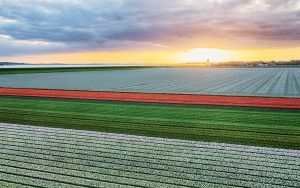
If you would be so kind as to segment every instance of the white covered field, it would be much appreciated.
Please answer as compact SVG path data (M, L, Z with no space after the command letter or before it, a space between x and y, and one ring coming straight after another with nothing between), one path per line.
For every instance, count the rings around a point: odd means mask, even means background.
M105 133L37 127L21 125L16 125L0 123L0 187L24 187L28 186L45 187L153 187L284 187L300 187L300 151L223 144L144 137Z
M146 69L122 70L115 70L79 72L46 73L20 74L0 75L0 87L37 88L58 89L81 90L106 91L121 91L155 93L187 93L192 94L227 95L256 96L293 97L300 97L300 68L144 68Z

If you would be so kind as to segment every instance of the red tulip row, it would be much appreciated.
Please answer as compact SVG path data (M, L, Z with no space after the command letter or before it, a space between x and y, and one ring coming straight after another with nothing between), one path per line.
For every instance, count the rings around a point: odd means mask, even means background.
M260 107L273 108L300 109L300 98L287 98L265 97L228 96L201 95L187 94L170 94L148 93L115 92L93 91L83 91L59 90L37 89L6 88L0 88L0 95L5 96L18 96L37 97L54 98L77 99L95 100L112 101L142 102L158 103L173 104L182 104L205 105L230 106Z

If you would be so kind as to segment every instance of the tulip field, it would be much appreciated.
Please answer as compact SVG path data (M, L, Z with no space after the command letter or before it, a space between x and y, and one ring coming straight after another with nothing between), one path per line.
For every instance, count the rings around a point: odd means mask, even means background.
M179 104L202 105L227 106L256 107L269 108L300 109L300 98L283 98L273 97L233 96L220 96L204 95L182 94L170 94L148 93L119 92L84 91L58 90L39 89L9 88L0 88L0 96L15 96L49 98L72 99L92 100L105 101L141 102L149 103L170 104Z
M1 144L0 153L0 187L18 187L22 186L43 187L173 187L300 187L300 181L300 152L295 150L277 149L247 146L178 140L105 133L37 127L0 123L0 140Z
M237 96L257 96L280 97L300 97L300 68L154 68L150 67L144 68L136 68L131 67L127 68L111 69L106 68L101 71L92 69L88 71L81 71L74 72L73 68L68 72L59 72L61 69L38 69L18 71L14 70L6 70L0 71L0 87L19 88L59 89L66 90L108 91L121 92L161 93L218 95ZM52 70L54 72L47 72Z
M88 68L68 68L0 69L0 187L16 188L23 187L53 188L60 187L85 187L89 188L108 187L166 187L170 188L185 187L240 187L244 188L261 187L300 187L300 68L196 68L122 67Z

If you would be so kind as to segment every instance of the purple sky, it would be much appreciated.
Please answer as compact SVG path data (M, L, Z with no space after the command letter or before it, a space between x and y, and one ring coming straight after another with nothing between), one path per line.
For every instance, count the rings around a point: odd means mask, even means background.
M147 50L186 49L207 47L212 48L241 49L246 48L283 48L300 47L300 0L167 0L81 0L0 0L0 56L31 55L45 53L91 51Z

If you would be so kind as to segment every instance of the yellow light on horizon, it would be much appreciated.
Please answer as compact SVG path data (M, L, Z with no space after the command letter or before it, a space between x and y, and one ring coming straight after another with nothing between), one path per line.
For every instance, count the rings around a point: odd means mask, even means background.
M293 60L300 59L300 47L293 48L254 49L236 49L226 50L219 48L196 48L185 51L178 51L181 49L172 50L172 49L161 51L156 50L150 51L151 50L139 51L116 51L104 52L100 51L60 53L27 55L0 57L0 61L2 61L32 63L55 63L78 64L134 64L157 65L169 65L189 62L193 63L200 62L206 62L208 58L211 62L234 61L269 61L273 60L277 61L284 60Z
M228 50L217 49L209 48L195 48L197 49L193 49L187 52L180 53L178 56L179 63L180 61L181 63L188 62L205 62L208 60L212 62L221 62L228 61L232 60L235 56L236 55L232 52Z

